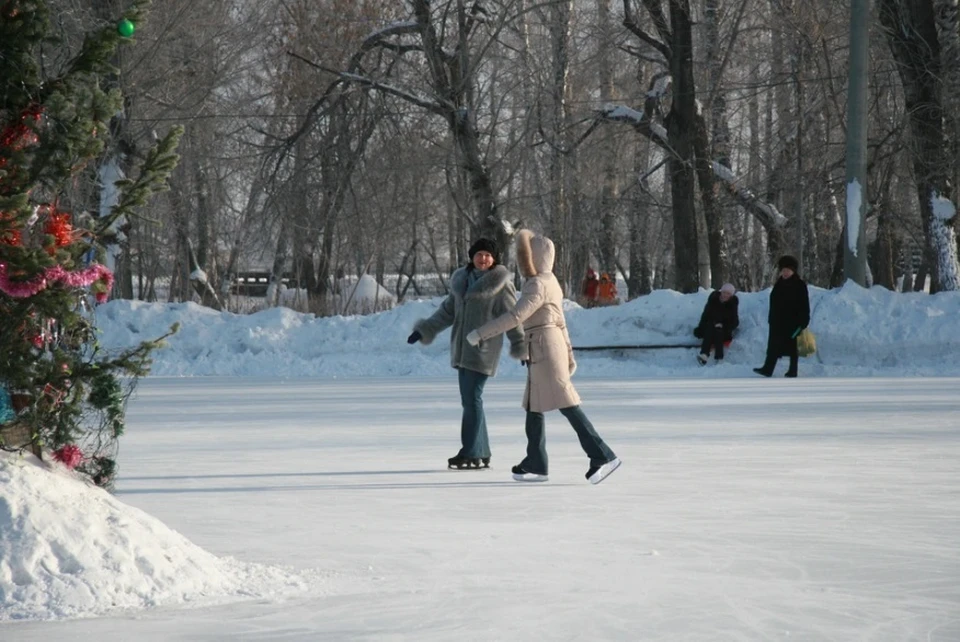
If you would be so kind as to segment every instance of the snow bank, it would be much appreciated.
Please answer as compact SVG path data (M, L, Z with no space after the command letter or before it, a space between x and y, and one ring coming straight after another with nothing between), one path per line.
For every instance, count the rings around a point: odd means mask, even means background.
M256 598L305 589L307 580L286 570L215 557L145 513L123 503L105 491L82 482L58 464L46 464L34 458L0 453L0 594L0 621L90 616L118 609L201 602L205 604L241 598Z
M119 349L162 334L175 322L181 322L181 331L169 340L168 347L156 353L152 374L174 376L274 376L278 377L407 376L449 376L449 348L447 332L430 346L408 346L405 341L415 321L433 313L443 298L407 302L397 308L366 316L339 316L320 318L278 307L249 315L216 312L194 304L172 304L114 301L97 309L103 347ZM842 289L826 290L811 287L812 331L816 334L819 353L803 361L804 376L860 376L901 374L960 374L960 323L960 292L898 294L879 287L864 289L849 281ZM695 344L692 334L709 291L687 294L661 290L618 306L584 310L571 301L564 304L573 345ZM697 376L698 367L689 350L645 350L626 352L577 353L581 368L578 376ZM762 362L766 343L769 289L758 293L739 293L741 326L724 365L728 375L741 376ZM503 353L500 374L521 377L523 370Z

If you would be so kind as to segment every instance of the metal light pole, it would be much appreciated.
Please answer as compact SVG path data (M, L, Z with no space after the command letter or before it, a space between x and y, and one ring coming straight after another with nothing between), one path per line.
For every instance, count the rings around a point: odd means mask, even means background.
M848 82L847 134L846 147L846 211L844 235L844 277L866 287L866 173L867 139L867 88L870 0L851 0L849 73Z

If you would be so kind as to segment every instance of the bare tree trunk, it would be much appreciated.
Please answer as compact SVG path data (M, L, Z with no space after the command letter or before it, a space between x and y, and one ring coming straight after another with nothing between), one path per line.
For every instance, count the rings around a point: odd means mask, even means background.
M132 250L128 238L124 243L124 250L118 258L116 280L119 291L119 297L130 300L134 299L133 286L133 269Z
M708 240L710 283L713 288L719 289L726 281L728 277L726 227L719 204L715 196L717 188L713 167L712 155L710 151L706 122L702 115L697 115L694 142L694 149L696 157L696 172L700 188L701 199Z
M730 134L726 113L726 98L723 89L723 57L720 47L720 25L723 21L725 13L721 0L706 0L704 18L707 45L705 54L709 78L709 112L711 136L707 144L706 122L702 122L698 128L697 171L701 189L704 213L707 229L710 266L710 282L713 288L720 288L728 278L728 253L725 230L725 218L721 203L714 198L715 186L711 161L715 161L726 167L731 167L730 150Z
M784 146L790 145L793 137L788 135L792 121L789 94L790 79L785 59L784 26L789 23L786 5L790 4L781 0L769 0L771 7L771 34L770 81L773 86L773 114L779 133L772 130L768 132L768 140L771 145L771 154L766 158L771 159L784 156L787 150L777 147L777 143ZM782 166L786 163L780 161L768 175L768 199L783 211L789 200L784 197L783 192L788 181L784 179Z
M915 178L920 209L927 239L925 256L931 275L931 291L960 289L960 265L958 259L955 204L950 203L951 193L950 176L952 159L947 158L948 144L944 142L943 121L943 105L940 98L940 82L941 60L932 0L879 0L880 19L886 30L887 39L897 61L911 127ZM948 208L952 208L952 215L948 218L942 214Z
M188 252L190 272L190 281L193 286L194 290L198 295L205 306L220 311L223 307L214 288L208 279L206 273L199 264L197 257L191 242L188 241Z
M519 0L518 12L519 28L522 43L520 50L522 101L517 109L523 109L538 104L537 93L533 78L536 73L532 61L529 21L529 13L527 9L527 3L531 0ZM544 221L549 220L550 216L549 207L545 196L546 190L545 181L543 177L545 173L539 155L530 146L522 159L530 178L535 196L535 209L537 217ZM527 128L533 127L529 121L532 116L528 115ZM533 114L534 110L530 109L529 113Z
M698 237L697 233L695 200L694 145L697 111L693 71L693 54L692 29L689 0L670 0L670 21L672 32L670 70L673 81L673 101L671 109L665 120L669 144L678 154L668 162L671 181L671 195L674 217L674 257L676 269L675 279L676 289L682 292L696 292L699 287Z
M237 223L237 227L230 246L227 260L222 273L223 278L220 289L221 298L226 296L229 291L230 284L236 275L240 254L243 248L245 238L248 233L250 224L255 214L261 213L262 202L264 195L264 182L258 171L254 178L243 209Z
M650 242L645 238L644 231L648 228L649 211L643 202L646 191L642 191L643 185L638 185L632 190L631 209L629 216L629 273L626 277L628 300L645 294L649 294L652 290L652 265L649 252ZM641 177L646 174L650 156L650 143L644 143L635 153L634 175Z
M480 144L473 96L476 70L471 59L468 38L472 22L462 3L458 3L458 31L455 54L449 55L444 51L431 18L430 4L428 0L412 0L415 17L430 71L434 91L443 101L443 114L446 119L459 153L460 160L469 178L470 189L477 212L477 224L480 234L496 240L504 252L508 251L508 239L498 213L489 172L484 162Z
M315 185L311 186L307 144L307 139L301 139L294 145L293 178L288 184L287 215L292 220L292 279L291 286L306 291L308 299L318 292L317 276L315 270L313 250L316 246L318 233L318 214L311 205L310 195L315 193ZM323 176L328 176L329 172L323 172ZM328 159L329 155L325 154L323 159Z
M617 217L616 206L619 188L617 177L617 139L613 131L609 130L604 133L602 146L601 171L601 186L599 202L600 235L599 244L600 271L616 276L617 250L618 245L616 230ZM600 98L603 104L611 104L616 98L613 77L613 66L611 58L611 50L614 45L610 0L597 0L599 43L598 52Z
M194 283L194 289L201 298L201 304L218 310L222 307L216 295L216 291L212 286L211 280L216 278L211 267L210 236L211 224L213 216L207 172L193 154L192 158L193 186L195 194L196 208L196 230L197 242L195 255L190 244L191 272L191 279Z
M766 252L764 251L762 230L756 224L752 217L747 220L747 246L749 250L743 258L744 264L742 270L746 282L736 284L738 288L749 289L758 288L764 270L762 265ZM759 92L751 92L748 101L748 117L750 129L748 183L755 186L760 184L761 168L761 127L759 97ZM750 68L749 80L754 86L758 84L758 70L759 62Z
M280 304L280 293L283 275L286 269L287 262L289 258L288 254L290 229L287 217L283 217L277 237L273 262L271 268L270 282L268 288L267 301L267 305L274 308Z
M187 302L192 299L190 284L191 258L189 224L187 213L189 205L181 192L182 178L181 181L175 182L171 180L171 199L173 208L172 217L174 227L173 231L175 239L175 274L172 280L168 297L169 301ZM183 177L183 172L178 171L175 173ZM182 168L186 163L181 163Z
M894 230L891 213L886 211L880 213L878 225L876 248L871 257L875 267L872 271L874 276L874 284L879 285L891 290L895 290L896 286L894 270L894 263L896 255L896 248Z
M555 272L563 285L570 282L573 265L573 252L575 243L584 239L574 239L574 229L568 171L569 158L566 154L570 147L566 126L569 120L569 106L567 101L569 90L569 54L568 50L571 26L572 0L563 0L552 4L548 7L550 19L548 26L552 46L551 69L551 83L548 89L550 100L549 135L551 139L548 172L553 214L551 228L548 233L554 242L556 251Z
M937 30L940 46L942 90L940 95L943 102L944 126L947 134L945 159L953 165L947 175L952 178L951 183L955 192L960 188L960 9L957 0L934 0ZM954 228L959 224L955 217Z

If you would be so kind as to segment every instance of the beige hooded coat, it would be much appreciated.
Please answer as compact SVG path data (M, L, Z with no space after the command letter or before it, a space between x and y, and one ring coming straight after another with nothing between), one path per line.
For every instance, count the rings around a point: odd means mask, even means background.
M510 329L522 324L529 350L529 366L523 405L528 411L542 412L579 405L581 401L570 379L576 367L562 308L563 291L552 271L555 254L553 242L544 236L537 236L528 230L521 230L517 237L517 262L521 273L526 279L515 308L483 325L477 330L482 340L497 336Z

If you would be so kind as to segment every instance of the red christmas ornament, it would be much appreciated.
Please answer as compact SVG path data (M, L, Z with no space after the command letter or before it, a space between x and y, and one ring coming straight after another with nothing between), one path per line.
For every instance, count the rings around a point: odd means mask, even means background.
M11 246L22 246L22 236L20 230L8 230L0 233L0 243Z
M22 246L23 242L21 231L18 229L8 229L0 231L0 244L3 244L11 246ZM2 211L0 211L0 221L9 223L13 221L13 215Z
M70 220L70 214L67 212L57 211L55 206L51 206L49 218L44 228L44 233L54 237L55 247L63 247L73 242L74 238L74 232Z
M38 142L39 138L33 128L40 124L44 110L41 105L34 104L23 110L16 122L6 127L0 135L0 146L9 147L16 151Z
M22 111L17 121L0 131L0 171L8 165L10 152L20 151L39 142L39 138L34 129L40 124L44 110L41 105L33 104ZM6 178L9 183L17 168L10 169ZM0 194L9 191L0 189Z

